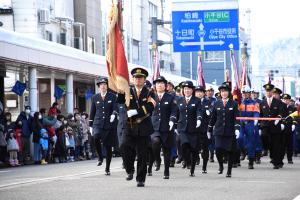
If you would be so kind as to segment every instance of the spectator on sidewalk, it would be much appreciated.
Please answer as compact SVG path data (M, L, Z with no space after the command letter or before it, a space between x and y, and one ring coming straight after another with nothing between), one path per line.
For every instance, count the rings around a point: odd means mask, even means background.
M19 127L21 132L21 138L22 152L20 158L20 162L26 164L31 160L30 151L30 143L31 145L30 139L32 132L32 116L30 115L31 109L31 107L29 106L25 106L25 111L22 111L18 117L16 121L16 123Z
M14 131L15 130L9 129L7 135L7 150L9 154L9 162L10 166L19 166L18 158L17 157L19 149L19 146L16 139L16 135Z
M41 152L40 137L41 139L40 131L43 127L42 122L42 117L41 113L37 112L34 113L34 114L32 126L33 136L34 154L34 160L35 164L40 164L42 157Z

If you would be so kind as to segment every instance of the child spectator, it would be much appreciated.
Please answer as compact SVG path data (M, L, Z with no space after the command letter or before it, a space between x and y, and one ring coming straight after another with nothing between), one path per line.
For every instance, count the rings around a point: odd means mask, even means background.
M0 125L0 164L6 163L5 162L6 155L7 151L7 143L5 139L4 127L1 123Z
M9 129L7 135L7 150L9 154L9 162L11 166L18 166L19 164L17 156L19 150L19 146L16 139L16 136L13 130L11 129Z
M67 133L66 135L67 139L66 139L68 142L68 144L66 144L67 148L68 156L68 161L73 162L74 162L75 148L75 141L73 131L74 130L70 127L67 128Z
M48 133L46 129L42 128L40 131L40 141L42 156L41 165L45 165L49 163L44 159L46 159L48 148L48 137L49 139Z

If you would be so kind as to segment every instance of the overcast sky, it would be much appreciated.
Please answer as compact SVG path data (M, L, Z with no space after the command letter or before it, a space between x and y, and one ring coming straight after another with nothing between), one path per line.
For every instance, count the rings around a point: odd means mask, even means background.
M252 9L251 10L251 14L252 40L254 45L258 43L268 43L279 39L292 37L294 38L300 36L300 19L299 15L300 1L298 0L239 0L241 10L248 8Z

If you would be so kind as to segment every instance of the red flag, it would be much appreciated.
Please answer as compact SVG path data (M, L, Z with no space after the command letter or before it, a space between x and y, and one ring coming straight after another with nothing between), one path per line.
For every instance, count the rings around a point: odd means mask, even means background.
M114 5L112 5L109 18L110 18L110 26L108 34L108 46L107 50L106 57L107 64L109 85L110 89L120 93L125 93L126 105L129 105L130 100L129 77L127 61L125 54L121 33L118 24L118 8Z
M202 56L200 51L198 55L198 59L197 74L197 83L200 87L201 86L205 88L206 87L205 84L203 69L202 62Z
M230 50L231 64L232 81L232 91L233 99L237 101L240 105L242 97L241 92L239 86L240 81L239 80L238 72L238 68L235 56L233 51L232 49Z
M158 60L159 60L158 57L158 50L156 47L153 51L153 74L152 79L153 81L157 79L160 75Z

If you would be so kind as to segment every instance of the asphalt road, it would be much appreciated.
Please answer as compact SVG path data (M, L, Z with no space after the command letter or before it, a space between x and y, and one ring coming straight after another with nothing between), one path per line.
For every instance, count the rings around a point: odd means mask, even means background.
M293 165L285 164L284 169L273 170L268 158L264 158L261 165L256 165L254 170L247 170L247 161L243 161L241 168L233 169L232 178L225 178L225 174L221 175L217 175L218 163L209 163L208 170L208 174L201 174L201 165L196 168L196 177L189 177L189 171L183 169L178 165L171 169L170 180L162 180L163 172L162 168L159 172L154 172L152 177L147 177L145 188L136 188L136 181L125 181L126 173L121 167L121 161L119 157L112 160L111 175L108 177L104 175L104 166L96 167L96 160L61 164L55 164L44 166L26 166L14 168L0 169L0 200L33 200L64 199L62 200L93 199L101 200L104 199L125 199L132 200L137 199L141 200L150 199L164 199L181 200L185 199L234 200L289 200L293 199L300 194L300 158L295 158Z

